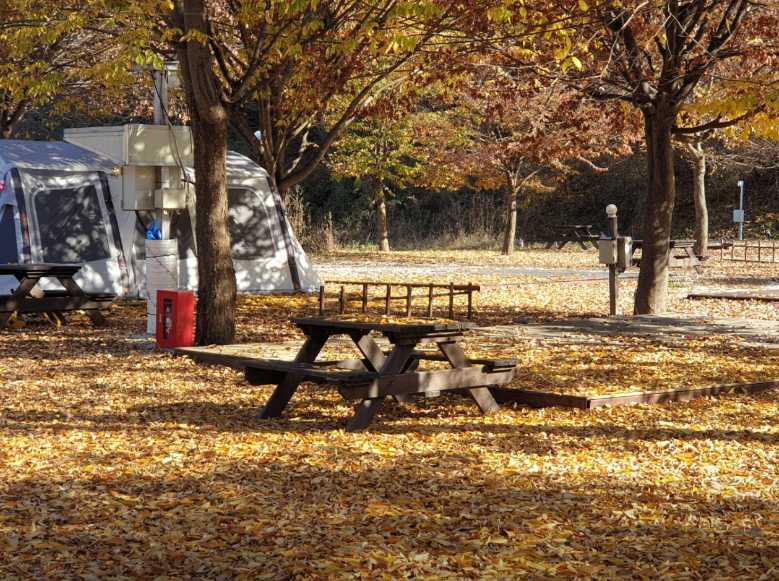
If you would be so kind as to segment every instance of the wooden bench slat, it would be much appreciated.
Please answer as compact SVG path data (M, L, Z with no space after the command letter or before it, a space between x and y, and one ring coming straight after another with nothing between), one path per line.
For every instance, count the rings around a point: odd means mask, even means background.
M349 384L356 384L367 383L377 377L377 373L354 371L342 371L312 364L291 361L266 359L264 360L252 359L245 362L245 375L248 382L254 385L264 385L278 383L287 375L291 373L298 374L302 377L301 381L309 381L318 383Z
M34 313L60 311L89 310L98 310L105 307L104 303L109 301L97 301L84 297L48 297L40 299L34 298L15 298L9 297L4 300L0 299L0 312L8 312L19 311L22 313Z
M370 383L361 385L340 385L340 392L346 399L367 399L395 395L404 395L452 390L471 389L481 387L491 387L510 383L514 376L514 368L495 372L488 372L482 367L468 367L464 368L437 370L377 376Z

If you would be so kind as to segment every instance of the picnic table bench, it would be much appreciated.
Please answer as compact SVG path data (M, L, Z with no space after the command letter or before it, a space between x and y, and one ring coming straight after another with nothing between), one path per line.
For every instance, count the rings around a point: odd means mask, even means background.
M597 249L598 247L598 241L600 238L600 234L592 231L594 227L592 224L561 225L554 228L555 238L546 244L546 249L554 248L556 246L558 250L563 248L567 243L578 243L582 249L588 249L588 244Z
M670 240L669 268L700 268L702 264L701 258L696 255L694 249L695 241L691 240ZM642 248L643 244L643 240L633 240L632 245L632 252ZM641 259L631 256L631 265L640 267Z
M67 311L83 310L96 325L105 322L100 310L110 305L116 298L115 294L103 293L85 293L74 279L75 274L82 268L80 264L32 263L28 264L0 264L0 275L14 276L20 284L12 295L0 296L0 328L6 326L14 312L23 313L59 313ZM53 278L59 281L65 289L45 291L36 287L43 278Z
M499 408L488 387L507 384L513 379L517 360L468 360L460 344L469 325L452 322L441 323L435 322L410 324L348 321L319 318L297 318L292 321L305 333L306 339L294 361L250 359L245 362L246 381L254 385L277 385L260 415L262 419L279 418L302 381L335 386L346 400L360 400L353 418L348 422L347 431L353 431L367 428L387 396L393 396L399 401L406 401L413 394L435 395L446 390L460 390L473 398L483 413L489 413ZM329 338L337 335L345 335L351 338L364 359L317 363L316 359ZM417 371L418 364L424 360L449 362L450 368ZM372 332L380 333L389 339L392 348L386 354L371 336ZM423 343L436 343L437 351L416 350L417 345Z

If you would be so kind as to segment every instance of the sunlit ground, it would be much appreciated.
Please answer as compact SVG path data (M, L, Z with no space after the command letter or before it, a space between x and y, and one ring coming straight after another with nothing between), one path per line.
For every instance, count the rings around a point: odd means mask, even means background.
M281 420L259 421L256 415L271 389L249 387L238 372L223 367L206 367L148 349L142 304L122 302L111 313L108 326L97 330L79 316L62 330L41 324L0 332L0 532L0 578L94 578L117 577L289 579L538 579L575 578L775 579L779 574L779 394L731 395L685 403L595 410L505 408L485 418L470 401L454 396L387 404L368 433L345 433L342 428L353 410L332 390L303 387ZM518 339L467 342L468 353L513 353L520 361L518 385L566 392L603 391L779 379L776 350L756 348L731 337L686 338L606 337L596 346ZM527 277L499 280L489 275L471 281L485 286L478 299L477 321L486 324L520 324L606 314L608 303L604 281L572 283ZM290 316L316 312L316 298L252 296L242 298L238 332L241 342L284 342L301 338L286 321ZM683 300L692 279L673 283L673 310L707 316L777 319L775 303ZM509 259L525 265L559 261L558 267L590 267L594 252L531 253ZM711 263L705 278L772 280L774 269ZM462 265L501 263L493 253L447 253L446 260ZM419 261L444 261L442 254L422 253ZM625 282L622 307L629 309L631 285Z

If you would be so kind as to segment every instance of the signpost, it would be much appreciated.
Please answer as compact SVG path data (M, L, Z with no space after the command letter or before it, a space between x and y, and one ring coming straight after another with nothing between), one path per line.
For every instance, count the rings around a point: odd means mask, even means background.
M737 184L739 188L739 205L738 209L735 209L733 213L733 222L739 224L738 239L742 241L744 232L743 225L745 220L744 201L745 184L744 180L739 180Z

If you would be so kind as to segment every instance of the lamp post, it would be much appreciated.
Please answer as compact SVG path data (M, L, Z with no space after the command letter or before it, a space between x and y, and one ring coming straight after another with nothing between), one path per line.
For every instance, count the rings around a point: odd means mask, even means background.
M618 293L617 272L618 265L615 263L609 265L609 289L610 307L609 311L611 316L615 316L617 313ZM616 243L618 236L617 207L613 204L609 204L606 209L610 237Z

